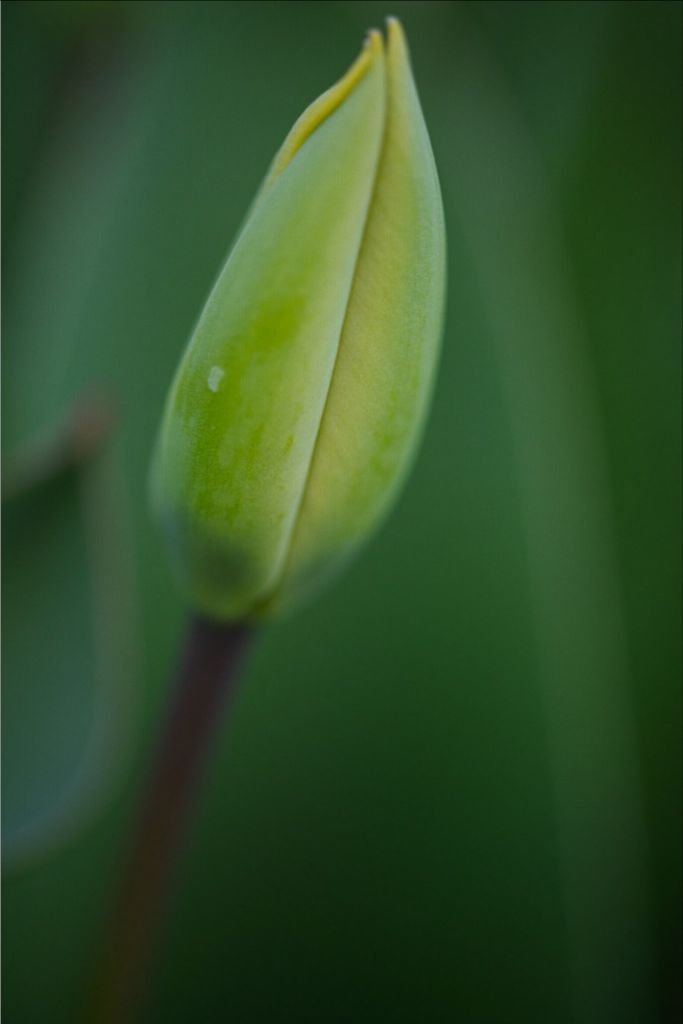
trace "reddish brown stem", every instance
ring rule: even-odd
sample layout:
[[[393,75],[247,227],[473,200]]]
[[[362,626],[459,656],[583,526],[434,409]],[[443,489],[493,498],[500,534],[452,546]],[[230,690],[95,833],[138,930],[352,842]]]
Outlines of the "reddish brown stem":
[[[162,731],[133,838],[133,844],[106,956],[106,968],[99,988],[95,1018],[96,1024],[129,1024],[136,1019],[153,953],[155,938],[168,900],[174,868],[181,850],[200,786],[203,769],[226,704],[234,693],[240,665],[251,633],[246,625],[224,625],[196,618],[191,624],[166,725]]]

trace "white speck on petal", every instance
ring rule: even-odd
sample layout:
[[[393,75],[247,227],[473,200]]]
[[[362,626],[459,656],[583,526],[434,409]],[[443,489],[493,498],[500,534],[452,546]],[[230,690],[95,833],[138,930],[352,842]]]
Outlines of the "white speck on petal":
[[[220,366],[213,366],[210,371],[208,377],[208,387],[213,392],[217,392],[225,372]]]

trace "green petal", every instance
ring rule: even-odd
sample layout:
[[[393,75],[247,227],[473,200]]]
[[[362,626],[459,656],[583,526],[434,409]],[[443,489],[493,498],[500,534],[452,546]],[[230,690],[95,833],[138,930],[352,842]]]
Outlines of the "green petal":
[[[356,64],[351,70],[352,88],[279,167],[277,163],[211,294],[177,374],[167,407],[153,477],[153,502],[168,533],[176,570],[193,603],[210,616],[240,617],[274,587],[281,574],[295,526],[333,370],[377,168],[384,120],[385,82],[382,40],[376,33],[369,37],[359,77]]]

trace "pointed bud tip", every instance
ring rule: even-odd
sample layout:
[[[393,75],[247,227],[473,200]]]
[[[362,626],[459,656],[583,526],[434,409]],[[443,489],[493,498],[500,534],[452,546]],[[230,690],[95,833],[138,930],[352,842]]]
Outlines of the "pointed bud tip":
[[[275,159],[266,180],[266,186],[271,185],[287,167],[306,141],[338,108],[353,91],[377,60],[383,58],[384,44],[381,33],[376,29],[370,29],[366,35],[360,54],[344,75],[309,106],[295,123]]]
[[[369,50],[372,56],[376,56],[383,51],[383,38],[381,33],[376,27],[368,30],[365,37],[363,46],[364,50]]]
[[[392,50],[396,48],[402,53],[407,54],[407,41],[403,27],[399,19],[394,16],[389,16],[385,19],[387,38],[387,49]]]

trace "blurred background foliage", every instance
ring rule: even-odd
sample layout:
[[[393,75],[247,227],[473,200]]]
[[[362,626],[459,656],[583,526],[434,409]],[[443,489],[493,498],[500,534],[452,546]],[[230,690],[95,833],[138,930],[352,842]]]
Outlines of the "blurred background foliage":
[[[3,3],[3,60],[4,834],[4,1013],[16,1024],[77,1021],[115,887],[129,820],[181,637],[183,612],[146,511],[146,470],[164,395],[193,322],[270,159],[296,116],[354,59],[365,30],[391,12],[403,19],[442,182],[449,237],[449,297],[441,372],[423,451],[405,494],[387,526],[349,573],[314,605],[264,632],[252,656],[238,708],[216,752],[151,987],[148,1021],[436,1021],[607,1024],[678,1020],[680,867],[680,342],[681,6],[677,3],[114,3],[49,2]]]

